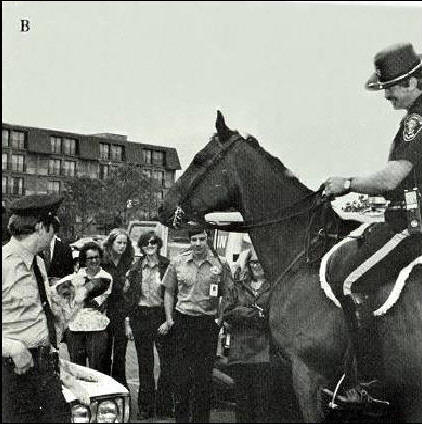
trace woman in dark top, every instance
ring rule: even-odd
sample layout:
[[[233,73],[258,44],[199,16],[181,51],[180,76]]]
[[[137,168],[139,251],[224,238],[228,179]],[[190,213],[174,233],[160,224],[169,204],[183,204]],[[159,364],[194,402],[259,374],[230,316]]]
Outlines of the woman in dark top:
[[[254,250],[243,251],[240,255],[238,261],[239,269],[235,272],[234,285],[227,295],[224,314],[223,318],[230,338],[228,357],[229,371],[235,382],[236,407],[236,422],[242,423],[263,422],[272,422],[270,407],[271,384],[270,347],[270,335],[268,323],[268,315],[271,284],[266,280],[262,266],[259,261]]]
[[[106,364],[111,376],[117,381],[127,387],[125,371],[125,363],[127,346],[129,333],[128,330],[128,323],[124,320],[128,312],[128,305],[123,290],[125,283],[127,273],[131,266],[134,256],[134,251],[129,237],[125,229],[117,228],[112,230],[104,244],[104,253],[102,267],[105,271],[111,274],[113,278],[113,282],[112,291],[108,300],[107,315],[110,319],[110,323],[109,327],[110,335]]]
[[[159,254],[162,244],[162,239],[152,231],[139,237],[138,246],[143,254],[130,270],[128,277],[129,283],[128,296],[131,305],[129,314],[131,327],[137,353],[139,376],[138,409],[139,408],[138,418],[142,419],[149,418],[155,415],[160,416],[171,416],[173,407],[172,402],[172,391],[170,386],[171,342],[171,335],[161,336],[158,331],[159,327],[165,322],[163,299],[163,288],[161,282],[170,260]],[[157,383],[157,390],[155,390],[154,371],[154,343],[158,354],[160,363],[160,376]]]

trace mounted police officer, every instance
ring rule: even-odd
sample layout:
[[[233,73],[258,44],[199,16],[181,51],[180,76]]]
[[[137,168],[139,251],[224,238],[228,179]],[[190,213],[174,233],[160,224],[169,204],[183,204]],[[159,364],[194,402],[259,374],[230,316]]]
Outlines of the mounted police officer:
[[[344,286],[344,296],[341,301],[351,335],[359,371],[358,384],[338,399],[346,406],[364,406],[368,403],[381,406],[388,403],[371,396],[371,384],[364,383],[364,378],[370,378],[371,359],[368,359],[368,349],[374,344],[374,340],[365,340],[363,335],[372,334],[367,332],[373,318],[369,297],[360,295],[363,285],[358,285],[366,276],[370,285],[380,285],[397,277],[401,270],[422,256],[421,192],[422,188],[422,69],[421,56],[416,54],[412,45],[405,43],[391,46],[377,53],[374,60],[376,71],[366,83],[367,90],[384,90],[386,98],[396,110],[406,110],[407,114],[402,120],[392,145],[386,166],[369,176],[343,177],[331,177],[325,183],[325,195],[333,197],[343,195],[351,191],[368,194],[381,194],[390,202],[385,213],[385,223],[373,225],[363,235],[362,242],[349,242],[348,251],[352,255],[340,265]],[[369,352],[369,356],[374,360],[374,352]],[[353,282],[356,290],[351,290]],[[334,393],[329,390],[324,391],[329,394]],[[369,371],[365,374],[365,368]]]
[[[160,334],[165,334],[172,328],[175,343],[174,376],[175,410],[176,422],[191,422],[200,423],[209,422],[211,389],[212,385],[212,372],[216,358],[217,344],[219,330],[222,319],[223,306],[218,304],[220,296],[225,296],[228,287],[232,285],[231,273],[227,263],[215,256],[207,244],[207,235],[203,227],[197,226],[189,231],[191,248],[172,260],[163,278],[162,284],[165,288],[164,301],[166,320],[159,329]],[[174,299],[177,290],[177,302],[174,310]],[[190,411],[190,399],[192,395],[192,411]]]

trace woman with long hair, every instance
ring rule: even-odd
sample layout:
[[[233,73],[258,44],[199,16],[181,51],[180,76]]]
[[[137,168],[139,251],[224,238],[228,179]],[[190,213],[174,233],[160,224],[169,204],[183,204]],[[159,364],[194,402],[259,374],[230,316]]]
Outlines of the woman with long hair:
[[[107,352],[107,358],[106,362],[110,375],[117,381],[127,387],[127,383],[125,369],[126,365],[125,363],[128,338],[130,335],[129,325],[125,318],[128,312],[128,307],[124,292],[124,287],[127,273],[131,266],[134,256],[134,251],[128,234],[123,228],[115,228],[110,233],[103,245],[104,249],[102,268],[113,276],[113,284],[107,307],[107,315],[110,320],[109,330],[110,335]]]
[[[140,236],[138,243],[142,255],[139,260],[132,268],[128,276],[129,284],[128,295],[131,300],[131,309],[129,313],[131,327],[136,346],[139,374],[138,411],[138,418],[143,419],[150,418],[154,416],[171,416],[173,407],[172,402],[172,393],[170,381],[171,345],[170,337],[161,335],[158,330],[165,321],[163,299],[164,291],[161,282],[169,263],[168,259],[159,253],[163,243],[161,238],[152,231]],[[155,390],[154,371],[154,344],[158,353],[160,364],[160,375]]]
[[[238,268],[234,274],[234,284],[227,296],[224,317],[225,325],[230,336],[230,343],[226,342],[228,349],[228,369],[235,382],[236,408],[236,422],[242,423],[265,422],[273,422],[270,411],[271,380],[272,371],[270,364],[270,335],[268,321],[269,301],[271,284],[266,280],[262,266],[253,248],[240,253],[237,263]]]

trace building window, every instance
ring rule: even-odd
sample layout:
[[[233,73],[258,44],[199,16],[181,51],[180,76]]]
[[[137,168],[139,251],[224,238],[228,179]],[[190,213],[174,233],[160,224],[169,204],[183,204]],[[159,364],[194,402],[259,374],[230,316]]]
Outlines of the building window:
[[[76,141],[75,139],[65,138],[63,140],[63,153],[64,155],[75,156],[76,154]]]
[[[18,195],[22,195],[24,194],[23,189],[23,178],[21,177],[11,177],[10,180],[10,190],[11,194]]]
[[[64,161],[63,164],[63,175],[66,176],[74,177],[75,176],[76,166],[76,162],[70,161]]]
[[[109,165],[106,165],[100,164],[100,179],[103,179],[109,176],[110,169]]]
[[[2,153],[2,170],[7,170],[8,168],[8,154],[6,153]]]
[[[2,147],[9,147],[9,130],[5,129],[2,129]]]
[[[50,137],[51,149],[51,153],[57,154],[61,154],[61,142],[62,142],[61,138],[54,137]]]
[[[6,178],[8,177],[2,176],[2,194],[7,194],[7,181],[8,179]]]
[[[47,192],[50,193],[60,193],[60,182],[58,181],[48,181]]]
[[[143,161],[148,164],[151,164],[152,162],[152,150],[148,149],[143,149]]]
[[[110,145],[102,143],[100,143],[100,159],[107,160],[109,160],[110,154]]]
[[[151,169],[143,169],[142,171],[145,176],[149,179],[151,178]]]
[[[164,171],[158,170],[154,170],[154,179],[156,179],[160,186],[165,186],[165,182]]]
[[[122,146],[111,145],[111,160],[116,161],[122,161],[123,159],[123,150]]]
[[[24,172],[24,155],[11,154],[11,167],[12,171]]]
[[[160,151],[153,151],[153,155],[152,160],[154,165],[164,166],[164,152]]]
[[[51,159],[49,161],[49,169],[48,171],[49,175],[60,175],[61,160]]]
[[[16,149],[24,149],[25,147],[25,133],[20,131],[12,131],[11,134],[11,146]]]

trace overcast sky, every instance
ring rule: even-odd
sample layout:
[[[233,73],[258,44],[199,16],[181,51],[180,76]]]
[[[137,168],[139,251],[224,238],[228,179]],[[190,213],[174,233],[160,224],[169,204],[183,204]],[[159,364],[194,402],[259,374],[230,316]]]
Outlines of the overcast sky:
[[[315,189],[329,176],[367,173],[383,165],[403,112],[393,110],[383,97],[383,92],[364,91],[364,83],[374,71],[373,58],[376,52],[393,43],[411,41],[418,52],[422,52],[422,2],[375,2],[369,5],[303,2],[45,2],[2,1],[3,39],[2,122],[41,127],[80,133],[111,132],[128,135],[129,140],[177,148],[182,167],[186,167],[213,133],[217,108],[222,111],[230,127],[255,136],[263,147],[279,158],[309,187]],[[30,32],[20,32],[20,19],[30,19]]]

